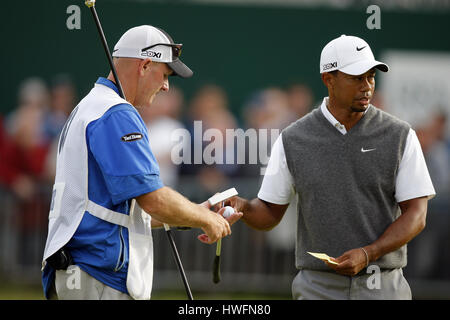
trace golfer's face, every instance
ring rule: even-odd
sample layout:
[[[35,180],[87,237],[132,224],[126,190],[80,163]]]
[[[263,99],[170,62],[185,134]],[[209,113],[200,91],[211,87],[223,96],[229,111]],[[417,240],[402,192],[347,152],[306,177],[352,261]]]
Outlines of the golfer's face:
[[[372,69],[361,75],[351,75],[343,73],[339,71],[335,77],[336,78],[335,85],[335,95],[341,105],[347,105],[354,112],[364,112],[367,108],[373,95],[375,87],[375,70]]]

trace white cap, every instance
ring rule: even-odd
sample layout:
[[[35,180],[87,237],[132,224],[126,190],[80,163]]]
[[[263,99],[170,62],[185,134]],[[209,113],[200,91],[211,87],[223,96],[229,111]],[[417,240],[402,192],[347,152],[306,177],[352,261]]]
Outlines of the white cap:
[[[114,48],[112,56],[115,57],[123,57],[143,59],[149,58],[153,61],[158,62],[167,63],[169,67],[173,70],[175,74],[185,78],[191,77],[193,74],[192,70],[183,63],[179,58],[181,52],[182,44],[175,44],[171,37],[164,30],[148,25],[141,25],[143,26],[134,27],[125,32],[116,44]]]
[[[337,70],[350,75],[358,75],[363,74],[374,67],[386,73],[390,69],[386,64],[375,60],[374,56],[367,42],[360,38],[353,36],[343,35],[329,42],[322,50],[320,60],[320,73],[329,72]]]

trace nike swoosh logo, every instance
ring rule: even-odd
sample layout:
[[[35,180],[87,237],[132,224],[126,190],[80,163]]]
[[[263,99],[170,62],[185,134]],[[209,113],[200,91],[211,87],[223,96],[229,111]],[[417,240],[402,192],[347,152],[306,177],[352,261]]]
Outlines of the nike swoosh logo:
[[[370,149],[364,149],[362,146],[361,151],[361,152],[365,153],[363,152],[368,152],[376,150],[376,148]]]
[[[356,50],[359,51],[363,50],[366,46],[364,46],[360,48],[358,47],[356,47]]]

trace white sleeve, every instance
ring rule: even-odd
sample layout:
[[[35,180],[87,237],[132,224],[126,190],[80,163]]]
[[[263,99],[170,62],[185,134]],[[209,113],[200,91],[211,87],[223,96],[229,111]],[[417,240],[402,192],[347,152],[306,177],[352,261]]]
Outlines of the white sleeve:
[[[414,130],[410,129],[407,139],[405,149],[399,167],[396,180],[396,188],[395,197],[397,202],[401,202],[407,200],[426,196],[430,199],[436,194],[429,174],[422,150],[416,134]]]
[[[294,192],[294,183],[293,178],[287,166],[284,148],[282,140],[282,136],[280,133],[272,148],[271,155],[265,173],[261,187],[258,194],[258,198],[271,203],[283,205],[289,203]]]

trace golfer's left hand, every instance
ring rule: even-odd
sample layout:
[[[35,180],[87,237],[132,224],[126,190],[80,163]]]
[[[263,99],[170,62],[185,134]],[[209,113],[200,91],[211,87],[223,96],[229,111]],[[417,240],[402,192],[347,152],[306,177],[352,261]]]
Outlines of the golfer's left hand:
[[[333,269],[338,273],[343,275],[352,276],[358,274],[362,269],[366,267],[366,256],[364,252],[361,248],[356,248],[358,249],[353,249],[346,252],[337,258],[333,258],[333,261],[337,262],[339,265],[330,264],[332,263],[325,262],[329,267]]]
[[[224,209],[222,207],[221,203],[216,204],[215,206],[211,206],[208,200],[200,204],[201,205],[215,212],[216,212],[222,216],[223,214]],[[230,226],[232,225],[240,219],[243,215],[243,213],[242,212],[238,212],[234,206],[235,212],[229,217],[225,219],[229,222]]]

